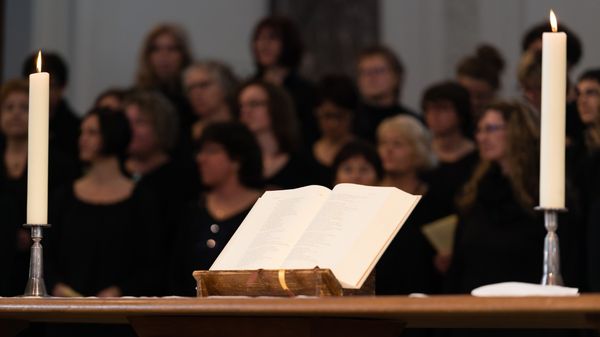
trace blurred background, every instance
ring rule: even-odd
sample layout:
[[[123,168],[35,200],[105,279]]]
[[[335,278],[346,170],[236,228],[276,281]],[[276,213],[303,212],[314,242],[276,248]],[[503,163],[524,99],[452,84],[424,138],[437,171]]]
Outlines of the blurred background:
[[[597,65],[600,58],[600,45],[597,37],[600,0],[464,0],[458,1],[436,0],[330,0],[326,1],[312,0],[295,1],[285,0],[175,0],[171,1],[155,0],[3,0],[2,5],[2,80],[19,76],[24,58],[33,51],[39,49],[57,51],[67,60],[71,73],[67,96],[77,112],[85,112],[98,93],[110,86],[129,86],[133,81],[143,36],[159,22],[175,22],[187,29],[196,59],[214,58],[226,61],[242,78],[251,75],[253,71],[250,43],[251,30],[259,19],[270,13],[285,13],[297,22],[304,36],[308,48],[303,71],[306,76],[314,80],[327,71],[342,70],[353,73],[355,52],[375,42],[381,42],[391,47],[399,54],[407,70],[401,101],[418,112],[421,93],[427,85],[444,78],[453,78],[456,64],[465,55],[472,54],[479,43],[487,42],[497,47],[508,63],[503,75],[501,96],[517,96],[516,66],[520,55],[521,38],[526,29],[547,19],[549,9],[554,8],[560,23],[565,23],[582,38],[584,49],[582,60],[571,74],[578,76],[581,70]]]

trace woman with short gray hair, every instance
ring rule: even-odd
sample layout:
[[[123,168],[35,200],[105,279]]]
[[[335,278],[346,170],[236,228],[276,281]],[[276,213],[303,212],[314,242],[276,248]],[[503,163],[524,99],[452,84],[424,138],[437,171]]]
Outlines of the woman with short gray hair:
[[[237,78],[228,66],[218,61],[202,61],[193,64],[186,69],[183,74],[183,85],[187,99],[196,118],[191,130],[191,136],[193,140],[198,140],[202,134],[202,130],[209,124],[216,122],[232,121],[237,90],[239,83]]]

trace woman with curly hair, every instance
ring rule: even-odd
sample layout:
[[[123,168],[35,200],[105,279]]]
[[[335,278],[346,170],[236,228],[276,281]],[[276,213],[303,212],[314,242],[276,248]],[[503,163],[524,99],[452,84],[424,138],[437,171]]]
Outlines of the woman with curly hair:
[[[446,292],[457,293],[470,293],[473,289],[483,285],[513,281],[539,284],[542,276],[544,238],[546,233],[540,213],[533,210],[538,203],[539,149],[539,131],[535,124],[533,116],[522,106],[516,103],[498,102],[492,104],[485,109],[477,124],[476,139],[479,149],[480,161],[471,178],[467,183],[457,201],[459,208],[459,223],[455,237],[453,254],[446,280]],[[578,222],[573,221],[571,208],[568,216],[560,218],[559,234],[561,245],[561,260],[562,274],[566,285],[578,287],[580,282],[578,271],[581,256],[577,254],[576,235]],[[564,331],[514,330],[471,330],[450,330],[446,336],[567,336]]]
[[[541,215],[533,210],[538,203],[539,171],[539,131],[532,117],[524,107],[515,103],[498,102],[488,106],[477,123],[476,136],[481,160],[457,201],[459,209],[459,222],[452,259],[448,276],[448,292],[468,293],[476,287],[497,282],[512,281],[539,283],[542,273],[542,255],[545,232]],[[579,254],[571,243],[577,233],[576,210],[571,209],[570,215],[561,219],[562,259],[570,262],[563,265],[563,275],[565,283],[570,286],[578,286],[580,282],[577,263],[571,259]]]
[[[476,135],[481,160],[457,201],[459,207],[460,217],[459,227],[456,234],[454,251],[448,275],[448,287],[450,292],[468,293],[475,288],[483,285],[505,281],[539,282],[542,272],[542,258],[543,242],[545,231],[541,220],[534,211],[538,198],[539,156],[539,135],[532,118],[521,105],[506,103],[498,103],[490,106],[483,112],[477,124]]]

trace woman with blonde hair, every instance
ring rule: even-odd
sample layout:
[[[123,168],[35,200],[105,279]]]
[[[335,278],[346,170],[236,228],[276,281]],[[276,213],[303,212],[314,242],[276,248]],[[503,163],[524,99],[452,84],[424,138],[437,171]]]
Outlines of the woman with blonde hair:
[[[440,289],[441,277],[434,267],[435,250],[422,233],[421,229],[423,225],[429,223],[449,214],[452,208],[450,200],[444,200],[443,194],[434,186],[430,186],[421,178],[422,174],[432,169],[437,164],[431,148],[431,135],[421,122],[411,116],[402,115],[386,119],[379,126],[377,130],[377,149],[382,161],[384,173],[382,185],[397,187],[409,193],[423,196],[421,200],[400,232],[396,236],[377,265],[376,290],[378,294],[407,294],[416,292],[425,293],[437,293]]]

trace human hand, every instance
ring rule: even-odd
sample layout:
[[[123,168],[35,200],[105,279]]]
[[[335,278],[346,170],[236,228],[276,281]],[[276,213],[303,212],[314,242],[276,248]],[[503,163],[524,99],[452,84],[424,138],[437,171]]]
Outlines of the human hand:
[[[448,254],[438,253],[434,258],[434,265],[437,270],[442,274],[445,274],[448,270],[449,269],[452,257],[452,254]]]
[[[83,297],[83,295],[82,295],[69,286],[63,283],[59,283],[53,288],[52,293],[52,295],[58,297]]]
[[[122,296],[121,290],[116,286],[112,286],[110,287],[109,287],[100,291],[96,296],[99,297],[118,297]]]

